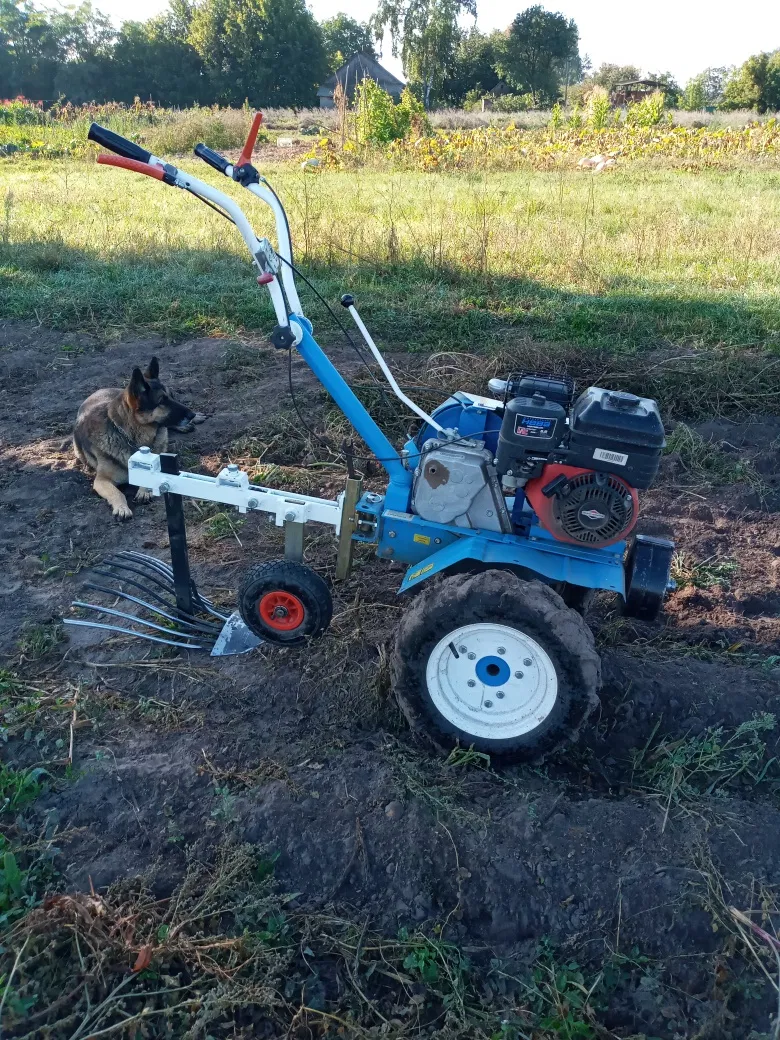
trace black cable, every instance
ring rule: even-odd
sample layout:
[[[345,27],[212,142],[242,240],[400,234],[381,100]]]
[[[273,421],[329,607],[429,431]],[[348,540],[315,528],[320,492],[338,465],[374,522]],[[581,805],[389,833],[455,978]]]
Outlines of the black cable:
[[[213,203],[189,187],[185,187],[185,190],[230,222],[230,223],[235,225],[235,222],[229,214]]]

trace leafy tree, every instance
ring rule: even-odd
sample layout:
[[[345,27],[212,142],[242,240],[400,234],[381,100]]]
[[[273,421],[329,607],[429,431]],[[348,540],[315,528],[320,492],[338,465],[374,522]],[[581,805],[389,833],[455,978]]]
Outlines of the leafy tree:
[[[641,79],[641,71],[638,67],[631,65],[621,65],[606,63],[602,63],[598,70],[590,75],[586,82],[590,85],[597,85],[603,87],[612,93],[618,84]]]
[[[412,83],[419,86],[426,109],[430,107],[435,97],[440,93],[447,73],[452,67],[460,35],[457,19],[462,12],[476,16],[476,0],[379,0],[379,5],[373,20],[374,30],[378,38],[389,27],[393,43],[393,54],[397,56],[400,50],[404,71]]]
[[[579,37],[576,24],[561,14],[548,12],[540,5],[534,5],[516,16],[504,38],[496,67],[501,76],[521,92],[532,93],[535,104],[552,102],[559,96],[563,70],[577,58]]]
[[[191,14],[186,5],[181,4],[160,16],[144,22],[125,22],[119,33],[108,70],[108,96],[115,100],[131,103],[136,96],[145,100],[149,98],[160,104],[182,107],[208,103],[213,99],[213,91],[200,56],[187,39]]]
[[[750,57],[740,68],[733,72],[725,85],[722,100],[719,107],[725,110],[745,108],[755,109],[760,113],[780,109],[780,49],[773,52],[764,52]]]
[[[462,34],[451,63],[450,68],[442,87],[442,100],[454,107],[461,107],[469,94],[482,96],[494,90],[500,80],[495,68],[502,35],[497,32],[487,36],[474,28],[469,32]]]
[[[322,22],[321,29],[329,67],[331,71],[337,71],[354,53],[363,52],[376,57],[373,34],[368,23],[361,23],[343,13],[339,13],[333,17]]]
[[[682,89],[671,72],[649,72],[647,78],[662,83],[667,106],[675,106]]]
[[[189,37],[207,69],[216,97],[221,103],[239,105],[247,98],[252,106],[264,105],[302,107],[313,104],[317,85],[327,76],[328,68],[321,30],[302,0],[206,0],[194,10]]]
[[[0,35],[6,55],[5,66],[5,81],[0,81],[0,95],[13,97],[20,94],[35,100],[53,100],[55,75],[63,56],[55,31],[45,14],[23,0],[0,0]]]

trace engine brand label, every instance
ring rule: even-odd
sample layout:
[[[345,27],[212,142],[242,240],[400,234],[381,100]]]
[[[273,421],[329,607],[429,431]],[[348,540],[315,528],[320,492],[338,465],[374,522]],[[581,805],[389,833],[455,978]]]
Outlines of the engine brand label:
[[[595,459],[617,465],[626,466],[629,455],[598,448],[594,450],[593,457]]]
[[[522,436],[528,436],[538,438],[548,438],[552,436],[552,430],[555,423],[555,419],[541,417],[529,416],[518,414],[515,419],[515,434]]]

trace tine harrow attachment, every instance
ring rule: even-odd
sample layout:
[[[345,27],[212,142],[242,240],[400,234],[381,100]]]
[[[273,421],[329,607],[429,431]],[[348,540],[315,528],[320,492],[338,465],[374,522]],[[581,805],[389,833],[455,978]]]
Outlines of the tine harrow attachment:
[[[199,592],[190,574],[181,496],[166,493],[165,500],[171,551],[172,567],[155,557],[132,550],[119,551],[91,570],[91,575],[104,581],[88,580],[82,587],[108,598],[107,604],[81,599],[75,600],[72,605],[88,612],[96,618],[65,618],[64,623],[71,626],[104,630],[178,648],[211,652],[212,657],[246,652],[261,642],[246,626],[238,613],[225,614]]]

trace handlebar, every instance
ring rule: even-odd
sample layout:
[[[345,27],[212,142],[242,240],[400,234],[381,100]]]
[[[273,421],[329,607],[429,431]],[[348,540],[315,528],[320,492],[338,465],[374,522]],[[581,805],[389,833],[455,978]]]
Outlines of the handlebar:
[[[127,159],[148,165],[152,156],[150,152],[133,142],[96,123],[92,123],[88,133],[88,139]]]
[[[120,168],[126,169],[149,176],[155,179],[162,180],[166,180],[166,174],[165,169],[161,166],[152,165],[133,159],[120,156],[107,155],[101,153],[97,159],[98,164],[109,165]]]
[[[197,143],[194,148],[194,154],[200,158],[213,168],[219,172],[225,174],[227,169],[231,164],[226,158],[209,148],[204,143]]]

